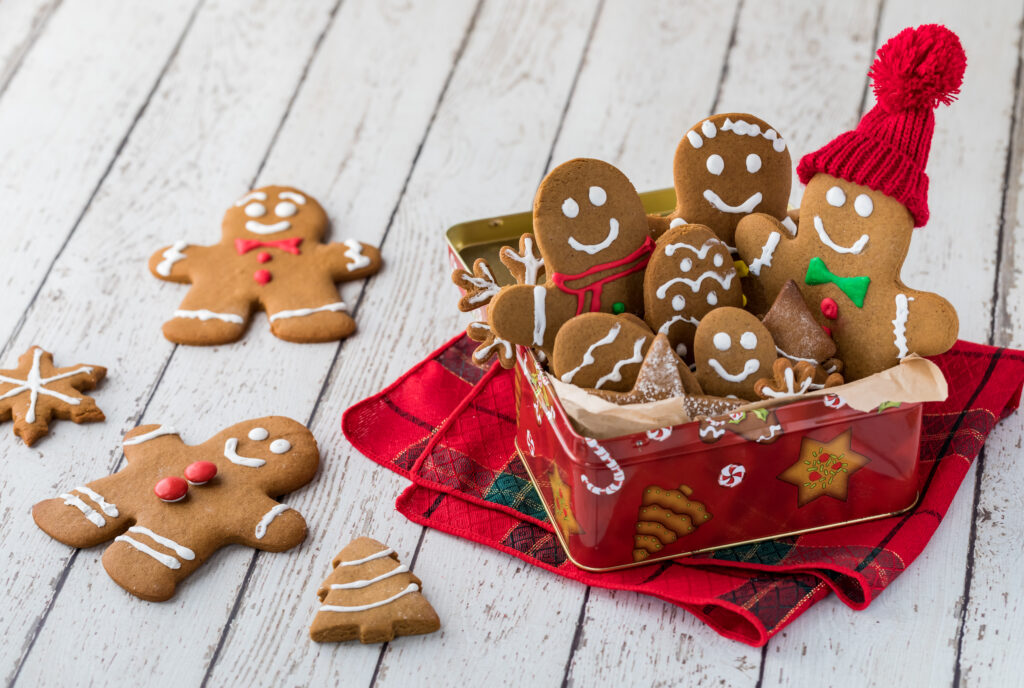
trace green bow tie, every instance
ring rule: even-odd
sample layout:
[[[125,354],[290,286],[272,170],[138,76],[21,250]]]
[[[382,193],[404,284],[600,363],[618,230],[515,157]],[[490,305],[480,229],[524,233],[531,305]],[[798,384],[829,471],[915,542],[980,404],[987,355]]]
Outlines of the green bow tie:
[[[822,259],[818,257],[812,257],[809,263],[804,282],[809,285],[817,285],[829,283],[834,283],[858,308],[862,308],[871,277],[866,276],[844,277],[837,276],[828,269]]]

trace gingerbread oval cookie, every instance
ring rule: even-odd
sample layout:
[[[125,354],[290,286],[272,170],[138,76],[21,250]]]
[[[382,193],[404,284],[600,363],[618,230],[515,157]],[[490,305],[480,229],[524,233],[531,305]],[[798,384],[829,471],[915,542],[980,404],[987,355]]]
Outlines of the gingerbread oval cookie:
[[[756,317],[743,309],[732,307],[723,307],[710,312],[701,322],[696,331],[694,346],[697,379],[705,393],[720,396],[733,396],[752,401],[758,398],[755,392],[755,384],[758,380],[771,374],[772,366],[777,357],[774,341],[766,328]]]
[[[586,388],[620,392],[626,392],[632,389],[654,335],[642,321],[631,315],[618,316],[602,313],[583,314],[570,320],[560,331],[555,343],[551,364],[553,374],[563,382]]]

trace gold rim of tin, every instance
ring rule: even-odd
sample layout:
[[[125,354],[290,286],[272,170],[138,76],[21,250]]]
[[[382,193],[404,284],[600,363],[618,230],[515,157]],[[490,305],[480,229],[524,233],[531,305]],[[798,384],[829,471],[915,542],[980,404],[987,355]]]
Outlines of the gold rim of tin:
[[[576,567],[590,572],[603,573],[652,564],[657,562],[681,558],[729,548],[806,534],[848,525],[852,525],[874,520],[901,515],[912,509],[918,504],[920,497],[920,490],[908,506],[896,511],[820,526],[741,541],[648,559],[641,561],[609,567],[596,568],[581,564],[573,557],[567,543],[527,461],[526,461],[516,439],[515,446],[517,455],[527,472],[542,504],[549,521],[554,527],[553,531],[567,558]],[[727,566],[727,560],[723,560],[723,566]]]

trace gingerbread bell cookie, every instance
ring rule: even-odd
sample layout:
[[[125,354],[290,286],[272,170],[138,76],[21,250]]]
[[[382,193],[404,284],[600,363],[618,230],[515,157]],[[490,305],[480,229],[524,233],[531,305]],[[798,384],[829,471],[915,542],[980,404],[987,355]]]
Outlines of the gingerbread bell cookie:
[[[645,320],[655,332],[667,334],[677,354],[685,360],[692,361],[693,338],[701,318],[715,308],[727,306],[743,307],[743,293],[729,247],[708,228],[700,225],[682,225],[670,229],[659,238],[644,276],[644,302]]]
[[[52,354],[34,346],[20,356],[17,368],[0,370],[0,421],[14,420],[14,433],[30,446],[48,432],[51,418],[69,419],[77,423],[101,421],[106,418],[92,398],[80,393],[93,389],[105,377],[106,368],[94,365],[78,365],[61,368],[54,367]]]
[[[367,277],[378,271],[382,263],[377,248],[351,239],[338,243],[323,243],[329,219],[318,201],[295,187],[268,186],[251,191],[237,200],[224,216],[220,243],[198,246],[179,241],[154,253],[148,264],[153,275],[163,280],[192,285],[174,316],[162,326],[166,338],[179,344],[210,345],[229,343],[242,338],[255,309],[266,311],[273,335],[292,342],[323,342],[347,338],[356,328],[339,295],[335,283]]]
[[[774,216],[754,215],[741,220],[736,235],[738,251],[772,300],[789,279],[795,280],[819,325],[828,329],[837,346],[847,380],[856,380],[892,367],[909,354],[936,355],[947,351],[956,341],[959,321],[951,304],[938,295],[908,288],[899,278],[914,228],[925,225],[928,219],[926,166],[934,124],[934,110],[941,104],[950,104],[958,94],[967,60],[956,34],[939,25],[927,25],[902,31],[880,48],[870,71],[877,102],[852,132],[844,133],[819,150],[803,157],[796,172],[806,186],[795,237]]]
[[[306,536],[306,523],[299,513],[272,499],[302,487],[314,478],[320,458],[315,439],[306,427],[288,418],[273,416],[237,423],[199,445],[186,445],[174,429],[158,425],[143,425],[128,432],[123,442],[127,465],[117,473],[70,489],[57,497],[37,503],[31,511],[36,524],[50,536],[72,547],[90,547],[113,540],[102,556],[103,566],[116,583],[132,594],[149,601],[163,601],[174,595],[175,587],[223,545],[242,544],[265,551],[280,552],[300,544]]]
[[[742,309],[733,307],[722,307],[710,312],[701,322],[696,332],[694,346],[697,379],[706,394],[725,397],[732,396],[751,401],[756,400],[755,382],[769,373],[777,357],[774,341],[766,328],[757,317]]]
[[[333,559],[331,573],[320,587],[317,594],[321,603],[310,629],[310,637],[317,642],[341,642],[357,639],[363,644],[389,642],[396,637],[432,633],[440,628],[440,619],[422,593],[422,582],[400,561],[393,549],[369,537],[360,537],[347,546]]]
[[[517,284],[503,287],[488,302],[487,323],[471,325],[470,337],[483,337],[487,354],[473,356],[479,362],[496,353],[517,344],[536,348],[550,357],[560,327],[576,315],[592,312],[643,314],[642,274],[654,245],[648,231],[646,217],[638,194],[625,175],[609,164],[593,159],[575,159],[558,166],[547,175],[537,192],[533,213],[534,235],[539,255],[523,266],[523,275],[540,277],[538,262],[542,256],[545,282],[538,284]],[[532,255],[533,248],[522,244],[520,256]],[[512,357],[501,357],[502,366],[512,367]],[[501,257],[507,266],[513,258],[507,252]]]

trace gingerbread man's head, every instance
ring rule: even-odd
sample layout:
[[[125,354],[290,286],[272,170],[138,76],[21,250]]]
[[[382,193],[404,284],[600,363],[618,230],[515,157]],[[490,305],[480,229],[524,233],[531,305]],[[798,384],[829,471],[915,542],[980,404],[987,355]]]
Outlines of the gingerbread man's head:
[[[316,442],[311,432],[304,425],[285,417],[272,416],[240,422],[222,431],[208,442],[219,450],[223,447],[223,462],[218,456],[216,461],[221,475],[226,479],[233,474],[259,487],[268,494],[286,494],[308,483],[316,473],[319,461],[319,455]]]
[[[731,307],[722,307],[711,311],[699,322],[694,339],[694,349],[697,377],[705,393],[717,396],[733,396],[749,400],[758,399],[753,389],[757,380],[770,374],[771,367],[778,355],[773,339],[767,329],[758,318],[741,308]]]
[[[674,157],[674,178],[678,203],[676,215],[685,221],[673,220],[679,224],[701,224],[709,227],[730,246],[734,246],[735,228],[741,218],[753,212],[766,213],[780,219],[786,214],[791,186],[791,159],[785,140],[763,120],[746,113],[716,114],[695,124],[680,141]]]
[[[271,240],[298,237],[315,242],[322,240],[328,227],[327,214],[316,199],[293,187],[277,186],[266,186],[251,191],[239,198],[225,214],[222,224],[223,238],[228,240],[241,239]]]
[[[546,176],[537,192],[533,209],[534,232],[547,270],[566,275],[577,275],[595,266],[611,264],[628,259],[644,245],[649,236],[648,226],[642,204],[634,187],[624,174],[610,164],[594,159],[575,159],[559,165]]]

